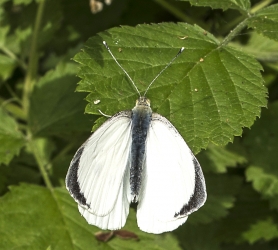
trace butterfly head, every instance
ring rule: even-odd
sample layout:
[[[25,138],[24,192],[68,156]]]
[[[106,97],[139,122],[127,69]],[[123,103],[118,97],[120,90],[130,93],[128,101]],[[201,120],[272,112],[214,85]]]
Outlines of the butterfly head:
[[[138,100],[137,98],[136,105],[137,106],[145,106],[150,107],[150,100],[144,96],[140,97]]]

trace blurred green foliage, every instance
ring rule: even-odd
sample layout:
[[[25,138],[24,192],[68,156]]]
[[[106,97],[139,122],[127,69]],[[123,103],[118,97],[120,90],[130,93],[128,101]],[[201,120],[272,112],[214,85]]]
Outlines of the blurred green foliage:
[[[0,211],[0,249],[162,249],[219,250],[278,249],[278,161],[276,157],[278,145],[278,3],[273,0],[139,0],[115,0],[109,5],[87,0],[0,0]],[[106,118],[99,116],[98,109],[108,114],[132,108],[138,95],[102,45],[102,40],[106,40],[114,54],[131,76],[142,93],[160,70],[169,62],[182,46],[186,49],[172,66],[160,76],[147,93],[152,102],[153,110],[165,116],[176,126],[197,156],[203,169],[207,184],[208,200],[200,210],[191,215],[185,224],[173,232],[157,235],[148,234],[140,231],[137,226],[135,210],[132,206],[125,229],[135,233],[140,241],[114,238],[105,243],[98,241],[94,235],[99,229],[86,223],[79,213],[76,204],[65,189],[64,180],[69,163],[78,147],[87,139],[93,126],[98,127]],[[97,14],[95,7],[102,5]],[[96,106],[94,100],[101,100]]]

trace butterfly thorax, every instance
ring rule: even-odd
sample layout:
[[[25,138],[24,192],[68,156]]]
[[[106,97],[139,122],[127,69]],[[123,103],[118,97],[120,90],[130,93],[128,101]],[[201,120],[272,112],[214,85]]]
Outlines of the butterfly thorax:
[[[135,106],[132,110],[132,134],[131,157],[130,181],[131,193],[133,197],[133,202],[136,202],[138,197],[142,180],[142,176],[143,166],[145,161],[146,141],[149,128],[151,120],[152,112],[150,105],[150,101],[145,97],[140,97],[137,101]]]

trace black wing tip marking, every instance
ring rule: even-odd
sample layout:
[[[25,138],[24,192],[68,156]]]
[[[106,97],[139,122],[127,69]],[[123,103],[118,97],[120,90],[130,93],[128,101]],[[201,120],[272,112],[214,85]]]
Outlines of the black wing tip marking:
[[[193,157],[193,163],[195,167],[195,187],[194,192],[190,199],[188,203],[183,206],[179,212],[174,215],[175,218],[181,216],[186,216],[192,213],[197,210],[205,203],[207,196],[205,182],[201,167],[194,155]]]
[[[90,205],[86,203],[88,202],[87,201],[84,195],[81,191],[79,184],[78,177],[78,171],[80,158],[82,154],[84,149],[84,145],[80,147],[74,156],[70,164],[70,165],[66,178],[66,186],[72,197],[78,202],[78,204],[85,206],[90,209]]]

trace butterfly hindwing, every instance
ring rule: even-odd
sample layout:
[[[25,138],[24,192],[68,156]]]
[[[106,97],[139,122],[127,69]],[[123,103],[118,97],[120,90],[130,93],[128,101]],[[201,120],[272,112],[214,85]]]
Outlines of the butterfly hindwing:
[[[129,183],[130,173],[129,168],[127,168],[124,177],[122,184],[120,187],[119,193],[114,207],[112,211],[108,214],[104,216],[98,216],[91,213],[85,208],[79,205],[78,207],[79,211],[81,214],[87,221],[90,224],[97,226],[102,229],[116,230],[121,228],[125,225],[127,217],[129,213],[130,197],[130,190]]]
[[[137,217],[138,225],[141,230],[152,233],[160,233],[173,230],[185,222],[188,215],[203,205],[206,199],[205,181],[199,163],[181,136],[170,122],[165,118],[158,114],[153,113],[146,143],[146,159],[143,172],[141,189],[137,211]]]

